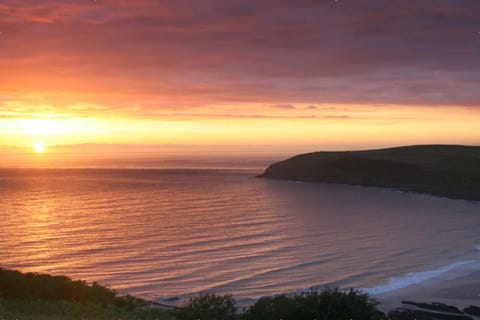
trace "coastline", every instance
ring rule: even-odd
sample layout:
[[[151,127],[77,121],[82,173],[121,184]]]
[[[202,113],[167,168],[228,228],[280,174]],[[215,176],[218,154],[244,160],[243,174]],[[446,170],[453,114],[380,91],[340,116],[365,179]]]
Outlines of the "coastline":
[[[316,152],[300,154],[279,162],[274,163],[267,167],[265,171],[256,177],[262,178],[311,182],[332,183],[392,189],[396,190],[471,201],[480,201],[479,184],[478,157],[479,147],[475,146],[449,145],[414,145],[383,149],[350,151],[322,152]]]
[[[420,303],[441,303],[458,307],[461,310],[472,305],[476,306],[480,306],[480,262],[476,260],[470,260],[444,266],[433,270],[409,273],[399,277],[392,278],[392,280],[409,281],[409,276],[414,277],[423,274],[439,273],[435,275],[428,275],[428,279],[415,281],[409,284],[399,285],[402,287],[390,289],[392,283],[388,283],[370,288],[352,288],[352,289],[367,293],[373,299],[379,302],[378,309],[386,314],[389,312],[399,308],[412,308],[412,306],[402,303],[402,301],[408,301]],[[175,302],[166,303],[166,300],[156,301],[153,303],[169,308],[177,308],[182,306],[184,300],[178,298]],[[258,298],[253,298],[248,301],[237,301],[240,306],[247,307],[252,305],[260,299]],[[271,298],[281,295],[286,295],[307,292],[308,288],[304,290],[300,289],[292,292],[274,294],[270,296],[264,296]],[[347,291],[351,288],[344,287],[338,288],[343,291]],[[380,290],[380,293],[372,293],[368,291]],[[324,287],[320,286],[316,289],[328,288],[328,285]],[[393,282],[393,287],[397,284]],[[196,296],[192,293],[192,297]]]
[[[396,192],[409,193],[421,195],[426,195],[434,197],[447,199],[452,200],[467,201],[469,202],[480,203],[480,198],[476,196],[475,197],[460,195],[457,193],[444,193],[446,192],[439,193],[436,191],[429,190],[424,188],[420,189],[414,187],[408,186],[399,186],[384,184],[380,184],[374,183],[370,181],[366,182],[350,182],[331,180],[312,180],[300,178],[280,178],[269,176],[265,173],[255,175],[255,178],[264,179],[280,180],[297,182],[306,183],[319,184],[317,183],[340,185],[352,186],[385,190],[393,191]]]
[[[384,312],[388,312],[398,308],[408,307],[401,301],[410,301],[428,303],[437,302],[455,306],[462,310],[468,306],[480,304],[480,271],[469,272],[465,273],[460,270],[460,273],[452,271],[430,279],[420,283],[388,292],[377,294],[370,296],[379,302],[378,309]]]
[[[6,295],[0,302],[0,315],[15,316],[16,318],[20,315],[26,319],[35,319],[36,310],[40,308],[45,315],[52,314],[59,315],[68,319],[77,319],[76,313],[88,313],[96,318],[99,314],[121,314],[126,319],[135,318],[135,314],[142,314],[149,319],[178,319],[185,319],[181,316],[191,308],[191,300],[184,305],[178,306],[145,300],[131,296],[117,296],[114,290],[94,284],[90,285],[80,280],[73,280],[64,276],[54,276],[30,273],[22,274],[17,271],[0,269],[3,273],[2,280],[7,287],[3,288]],[[453,268],[425,280],[396,289],[388,291],[388,285],[367,289],[355,289],[355,296],[361,298],[365,293],[371,302],[371,311],[383,317],[387,315],[392,320],[416,319],[427,320],[435,319],[454,320],[469,320],[480,319],[480,270],[478,260],[463,264],[457,268]],[[209,295],[202,294],[191,299],[204,299],[204,297],[215,299],[231,299],[235,303],[233,295]],[[319,292],[326,297],[344,291],[339,289],[324,287]],[[54,297],[49,295],[49,291],[44,287],[57,288],[65,286],[75,291],[67,290],[54,290],[58,296]],[[282,306],[276,302],[287,300],[279,300],[274,296],[263,298],[276,303],[277,308]],[[77,301],[76,296],[70,295],[78,290],[85,293],[78,296],[87,299]],[[290,301],[298,300],[304,294],[300,292],[289,297]],[[103,303],[111,305],[109,308],[99,306]],[[378,293],[370,294],[367,290],[377,290]],[[256,308],[264,304],[255,301]],[[246,316],[242,313],[237,315],[242,319]],[[16,278],[23,281],[8,281]],[[413,273],[405,277],[418,275]],[[249,313],[256,309],[249,308]],[[345,293],[339,293],[339,298]],[[44,296],[44,300],[37,299]]]

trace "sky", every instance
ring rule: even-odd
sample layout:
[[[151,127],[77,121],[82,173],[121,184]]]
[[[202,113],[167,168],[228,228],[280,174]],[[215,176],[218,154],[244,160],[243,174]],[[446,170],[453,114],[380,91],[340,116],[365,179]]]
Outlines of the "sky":
[[[222,151],[243,150],[258,152],[265,150],[302,151],[358,149],[398,145],[435,143],[480,144],[480,18],[480,1],[476,0],[235,0],[170,1],[136,0],[65,0],[61,1],[15,0],[0,0],[0,151],[5,156],[21,152],[30,153],[41,143],[45,150],[63,149],[100,153],[106,150],[185,150]]]

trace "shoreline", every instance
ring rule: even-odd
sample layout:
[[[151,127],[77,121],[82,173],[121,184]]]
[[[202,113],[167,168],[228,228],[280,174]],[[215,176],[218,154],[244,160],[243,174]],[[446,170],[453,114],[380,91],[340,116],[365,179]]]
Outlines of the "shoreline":
[[[395,320],[405,320],[415,318],[422,319],[469,320],[480,319],[480,263],[477,259],[470,263],[462,264],[458,267],[450,269],[415,283],[404,282],[406,286],[397,289],[385,291],[390,288],[389,284],[368,289],[354,288],[356,297],[364,295],[372,302],[372,306],[381,314],[387,315]],[[117,296],[114,290],[100,285],[91,285],[81,280],[73,280],[64,276],[52,276],[47,274],[23,273],[13,270],[0,269],[3,273],[2,279],[7,285],[6,292],[13,290],[3,301],[3,313],[22,309],[24,305],[17,303],[16,297],[27,301],[35,296],[45,294],[47,298],[38,302],[39,307],[45,306],[55,312],[59,310],[79,308],[83,310],[92,311],[88,307],[88,303],[108,303],[117,307],[116,312],[126,312],[121,305],[135,307],[140,312],[167,312],[172,311],[180,314],[189,308],[188,305],[178,305],[152,300],[146,300],[129,295],[123,296]],[[56,298],[49,295],[50,290],[45,291],[44,286],[58,288],[63,286],[88,294],[80,302],[70,296],[72,290],[65,290]],[[332,294],[336,292],[349,291],[338,287],[322,287],[313,291]],[[415,278],[417,274],[411,273],[402,278],[392,278],[391,284],[402,279]],[[4,280],[24,279],[21,286],[17,287],[12,283]],[[296,299],[303,296],[302,292],[296,292],[288,299]],[[275,301],[276,295],[263,297],[271,301]],[[227,294],[212,297],[235,297]],[[31,289],[22,292],[22,287]],[[369,292],[376,289],[378,293]],[[201,293],[196,298],[202,297]]]
[[[475,203],[480,203],[480,198],[472,198],[461,196],[454,194],[442,193],[438,193],[402,186],[396,186],[379,184],[371,183],[358,183],[337,181],[323,180],[312,180],[289,178],[278,178],[269,176],[264,173],[255,176],[255,178],[264,179],[287,181],[298,183],[325,184],[339,185],[359,187],[368,188],[391,191],[392,192],[398,192],[408,194],[412,194],[429,196],[437,198],[460,201],[463,201]]]
[[[378,309],[384,312],[388,312],[398,308],[404,308],[407,306],[401,301],[410,301],[426,303],[430,303],[437,302],[455,306],[462,310],[468,306],[480,304],[480,271],[467,272],[467,274],[464,269],[460,274],[452,271],[419,283],[395,290],[383,293],[370,295],[371,297],[379,302]]]
[[[411,301],[421,303],[442,303],[455,306],[462,310],[466,307],[473,305],[480,306],[480,261],[476,260],[470,260],[463,263],[454,263],[437,269],[426,271],[408,273],[399,277],[391,278],[392,282],[425,273],[436,272],[450,266],[455,266],[446,271],[430,276],[426,279],[404,285],[398,288],[382,290],[382,287],[387,287],[393,283],[388,282],[371,288],[352,288],[352,289],[360,292],[367,293],[369,297],[379,302],[378,309],[383,312],[387,313],[396,309],[410,307],[402,303],[402,301]],[[175,302],[168,302],[164,299],[152,300],[155,304],[163,305],[170,308],[178,308],[182,306],[185,300],[176,297]],[[240,306],[245,307],[254,304],[259,298],[246,299],[249,301],[238,300],[237,302]],[[273,297],[283,295],[288,295],[308,291],[308,289],[299,289],[293,292],[273,294],[265,297]],[[330,286],[315,286],[310,289],[315,289],[327,288]],[[344,287],[338,287],[343,291],[348,291],[350,288]],[[379,293],[370,293],[375,290],[379,290]],[[195,293],[190,296],[194,297]]]

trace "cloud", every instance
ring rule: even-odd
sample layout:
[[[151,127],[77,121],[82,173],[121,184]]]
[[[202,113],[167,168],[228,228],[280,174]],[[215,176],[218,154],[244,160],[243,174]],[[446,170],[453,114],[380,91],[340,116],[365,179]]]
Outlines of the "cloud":
[[[342,1],[336,4],[329,0],[261,1],[246,0],[231,2],[218,0],[192,1],[114,0],[82,1],[67,0],[46,2],[5,0],[0,2],[0,95],[0,99],[21,100],[27,95],[33,95],[32,105],[54,105],[60,112],[72,105],[102,106],[83,109],[84,113],[126,112],[131,113],[158,110],[202,108],[217,104],[234,104],[254,102],[287,110],[299,104],[360,104],[445,105],[480,106],[480,65],[478,61],[480,46],[478,14],[480,7],[479,0],[439,0],[435,1],[397,0]],[[291,105],[281,101],[292,101]]]
[[[318,109],[318,107],[313,105],[310,105],[306,107],[304,108],[308,110],[313,110]]]
[[[352,119],[352,117],[348,115],[338,114],[312,115],[282,116],[284,115],[255,114],[237,113],[227,114],[229,113],[164,113],[158,114],[144,113],[142,117],[152,118],[152,117],[164,119],[186,120],[205,119],[288,119],[292,120],[299,119],[322,119],[326,120],[331,119],[343,120]]]
[[[297,108],[294,105],[290,104],[276,104],[271,106],[273,107],[273,108],[289,110],[293,110]]]

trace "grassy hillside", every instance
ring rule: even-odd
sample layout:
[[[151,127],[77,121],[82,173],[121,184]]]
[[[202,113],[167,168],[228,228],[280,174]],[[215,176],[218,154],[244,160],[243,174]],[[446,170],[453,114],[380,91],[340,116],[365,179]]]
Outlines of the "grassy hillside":
[[[291,319],[300,320],[323,319],[346,319],[371,320],[385,318],[384,314],[377,310],[377,302],[370,299],[367,294],[353,290],[347,292],[328,288],[295,294],[261,298],[258,302],[241,312],[237,309],[234,297],[230,295],[218,295],[211,293],[204,293],[187,301],[183,307],[167,310],[161,310],[154,307],[153,303],[130,296],[118,297],[114,291],[97,284],[89,285],[82,281],[74,281],[68,278],[34,273],[24,273],[0,268],[0,319],[5,320],[78,320],[119,320],[190,320],[194,319],[211,320],[266,320]]]
[[[61,319],[67,320],[74,319],[90,319],[94,320],[107,319],[153,319],[162,320],[175,319],[172,315],[162,310],[151,308],[149,302],[132,296],[118,296],[115,291],[95,283],[90,285],[83,281],[76,281],[64,276],[53,276],[45,274],[31,273],[24,273],[0,268],[0,319],[36,320],[46,319],[50,320]]]
[[[299,155],[269,166],[261,177],[276,179],[284,179],[311,182],[327,182],[391,188],[462,199],[475,200],[480,200],[480,147],[452,145],[419,145],[385,149],[361,151],[331,152],[317,152]]]
[[[131,308],[100,304],[95,302],[87,303],[74,302],[62,300],[28,300],[22,299],[18,300],[0,299],[0,319],[5,320],[102,320],[165,320],[172,320],[179,319],[165,311],[151,308]]]

